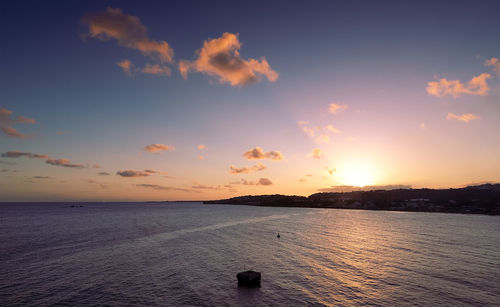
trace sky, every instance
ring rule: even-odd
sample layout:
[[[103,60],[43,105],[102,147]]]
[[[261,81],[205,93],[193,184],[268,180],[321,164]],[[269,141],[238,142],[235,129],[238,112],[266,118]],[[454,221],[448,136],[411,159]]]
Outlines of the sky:
[[[217,199],[243,195],[276,194],[300,195],[357,189],[412,187],[445,188],[500,181],[500,38],[500,1],[248,1],[1,1],[0,14],[0,201],[117,201]]]

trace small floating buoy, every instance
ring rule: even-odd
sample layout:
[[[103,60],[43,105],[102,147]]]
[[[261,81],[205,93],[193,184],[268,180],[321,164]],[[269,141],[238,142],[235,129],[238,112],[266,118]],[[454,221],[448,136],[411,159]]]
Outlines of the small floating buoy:
[[[250,271],[247,271],[241,272],[237,274],[238,286],[249,287],[260,287],[261,274],[262,273],[249,270]]]
[[[277,237],[279,240],[280,236],[279,231]]]

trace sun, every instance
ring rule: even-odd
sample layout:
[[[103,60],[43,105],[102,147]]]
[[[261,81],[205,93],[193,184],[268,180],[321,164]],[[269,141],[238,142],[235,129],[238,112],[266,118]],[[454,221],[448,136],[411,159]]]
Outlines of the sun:
[[[367,172],[363,172],[362,170],[352,170],[347,173],[344,176],[343,182],[345,185],[349,185],[359,187],[363,187],[369,185],[373,185],[374,183],[373,176]]]
[[[361,160],[355,161],[350,161],[341,165],[337,168],[338,171],[336,180],[341,184],[350,186],[361,187],[375,185],[377,181],[376,179],[377,175],[376,167],[371,163]]]

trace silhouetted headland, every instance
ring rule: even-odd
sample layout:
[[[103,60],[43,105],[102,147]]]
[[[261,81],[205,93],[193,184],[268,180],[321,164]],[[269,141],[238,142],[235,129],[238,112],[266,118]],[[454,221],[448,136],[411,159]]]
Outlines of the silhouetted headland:
[[[500,184],[485,184],[453,189],[407,189],[337,192],[315,193],[308,197],[300,196],[275,195],[243,196],[220,200],[204,201],[204,204],[250,205],[257,206],[284,207],[326,208],[349,209],[382,210],[397,211],[458,213],[479,214],[500,215]]]

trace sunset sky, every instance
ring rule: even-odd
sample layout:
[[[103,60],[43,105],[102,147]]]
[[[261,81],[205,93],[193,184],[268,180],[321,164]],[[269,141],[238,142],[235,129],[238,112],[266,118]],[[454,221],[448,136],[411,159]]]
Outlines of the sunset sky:
[[[459,187],[471,184],[500,181],[500,1],[261,1],[238,2],[188,1],[4,1],[0,3],[0,201],[201,200],[252,194],[284,194],[307,195],[322,191],[337,191],[364,186],[405,187]]]

